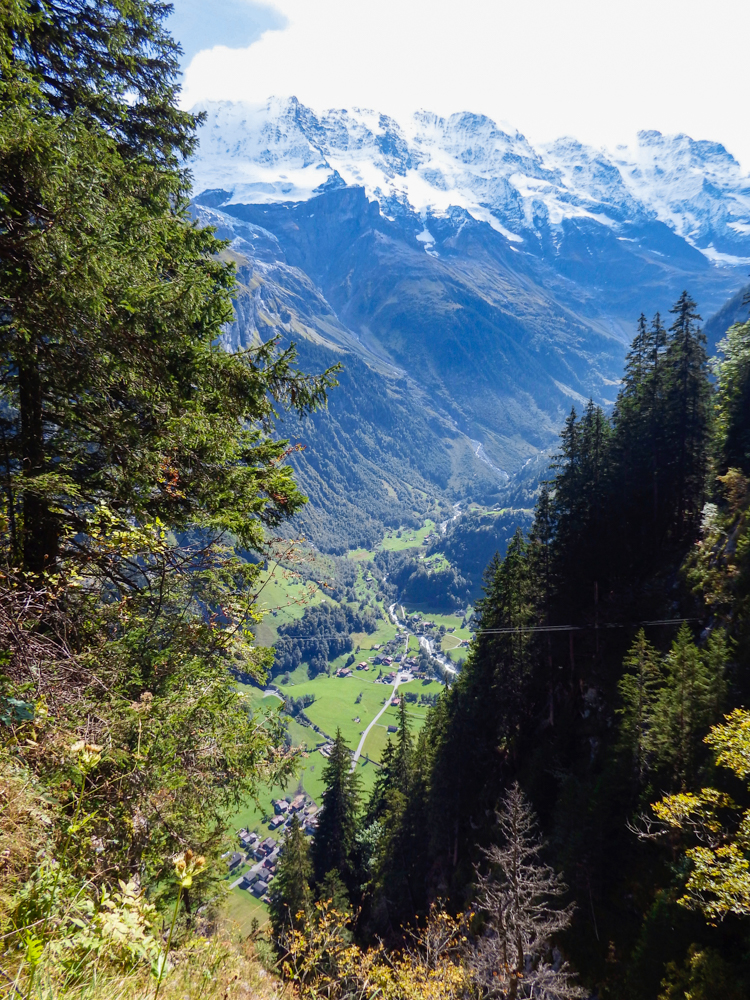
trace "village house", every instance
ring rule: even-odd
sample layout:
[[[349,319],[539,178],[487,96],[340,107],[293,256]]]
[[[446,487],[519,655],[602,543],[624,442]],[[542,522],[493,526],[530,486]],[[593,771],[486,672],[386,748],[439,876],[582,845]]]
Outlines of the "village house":
[[[255,852],[255,857],[257,860],[261,860],[271,853],[274,849],[276,845],[274,838],[268,837],[259,844]]]

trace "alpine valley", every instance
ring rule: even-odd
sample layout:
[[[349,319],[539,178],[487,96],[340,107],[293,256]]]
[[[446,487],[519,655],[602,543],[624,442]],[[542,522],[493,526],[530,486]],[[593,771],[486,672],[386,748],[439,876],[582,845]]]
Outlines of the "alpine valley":
[[[640,313],[665,315],[684,288],[689,290],[705,319],[724,308],[720,321],[707,324],[709,354],[731,320],[746,315],[741,292],[750,264],[750,178],[719,143],[642,131],[633,145],[604,152],[567,137],[536,148],[515,128],[469,112],[445,118],[421,111],[402,123],[377,112],[354,109],[317,113],[293,99],[272,98],[263,106],[226,102],[206,103],[198,153],[193,162],[195,216],[231,242],[227,252],[238,265],[237,317],[223,338],[231,351],[277,336],[296,343],[304,370],[319,370],[338,360],[345,365],[327,410],[283,431],[306,448],[292,458],[311,502],[302,516],[305,532],[320,549],[336,552],[376,542],[386,526],[421,523],[436,499],[516,507],[515,523],[520,522],[571,405],[580,410],[589,399],[609,410],[616,397],[625,354]]]

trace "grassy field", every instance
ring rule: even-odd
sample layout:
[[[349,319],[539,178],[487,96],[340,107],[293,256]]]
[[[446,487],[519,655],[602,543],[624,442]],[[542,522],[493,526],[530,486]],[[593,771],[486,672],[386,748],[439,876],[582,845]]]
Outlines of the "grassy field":
[[[347,551],[346,557],[351,560],[359,562],[365,562],[372,561],[373,557],[373,553],[369,550],[361,548]]]
[[[371,719],[376,715],[391,692],[391,687],[374,681],[371,672],[355,671],[353,677],[339,678],[322,674],[313,679],[280,687],[284,691],[297,698],[306,694],[313,694],[316,701],[305,709],[305,713],[315,725],[319,726],[324,732],[333,737],[339,727],[348,744],[354,749],[358,743],[362,732]]]
[[[268,907],[245,890],[236,887],[230,891],[225,906],[225,911],[230,920],[236,923],[239,930],[243,936],[249,935],[253,930],[253,920],[257,919],[259,927],[263,927],[269,920]]]
[[[435,526],[434,522],[427,519],[423,527],[419,529],[401,529],[400,532],[394,531],[388,533],[381,544],[381,548],[385,550],[397,551],[413,547],[421,546],[426,536],[432,533]]]
[[[375,648],[376,645],[382,645],[392,639],[396,634],[396,627],[390,622],[386,622],[382,617],[378,620],[376,632],[370,633],[352,633],[352,640],[355,646],[359,645],[362,652],[368,652]]]

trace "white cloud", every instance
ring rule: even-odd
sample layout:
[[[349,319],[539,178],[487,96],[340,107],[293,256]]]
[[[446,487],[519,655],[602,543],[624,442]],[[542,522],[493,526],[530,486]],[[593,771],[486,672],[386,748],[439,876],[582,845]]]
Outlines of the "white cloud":
[[[184,105],[210,99],[263,101],[271,95],[293,95],[315,108],[361,106],[401,116],[421,107],[443,114],[468,110],[510,121],[536,142],[568,134],[597,145],[627,141],[638,128],[655,129],[721,141],[750,168],[750,132],[747,128],[746,38],[750,35],[750,3],[732,0],[604,0],[340,0],[278,0],[274,5],[289,24],[284,30],[268,30],[247,49],[216,48],[198,53],[186,71]],[[211,5],[206,1],[206,19],[211,18]]]

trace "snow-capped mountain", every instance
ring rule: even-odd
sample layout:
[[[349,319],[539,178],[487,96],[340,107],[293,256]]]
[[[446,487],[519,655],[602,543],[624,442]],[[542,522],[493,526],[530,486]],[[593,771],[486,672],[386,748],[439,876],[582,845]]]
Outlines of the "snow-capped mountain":
[[[565,221],[586,219],[606,227],[623,240],[638,238],[622,227],[660,222],[714,263],[736,266],[750,264],[750,177],[743,174],[738,163],[721,144],[641,131],[634,145],[609,151],[593,149],[567,137],[537,149],[514,127],[468,112],[444,118],[420,110],[403,123],[369,110],[333,110],[317,114],[294,99],[271,98],[264,106],[217,101],[200,107],[208,117],[200,132],[201,147],[193,166],[196,193],[214,187],[228,192],[228,203],[268,203],[306,200],[336,185],[362,186],[388,216],[408,210],[427,218],[459,208],[503,234],[517,248],[535,252],[548,232],[554,244],[556,232]],[[434,242],[428,225],[421,240],[428,251]]]
[[[536,148],[517,129],[468,112],[444,118],[422,111],[401,122],[371,111],[335,110],[319,114],[291,99],[272,99],[262,106],[223,102],[207,105],[194,164],[194,215],[230,241],[240,277],[235,320],[223,338],[229,349],[243,348],[276,335],[298,344],[303,365],[314,371],[343,359],[345,374],[326,414],[315,418],[305,437],[312,447],[296,459],[304,487],[325,515],[319,524],[347,522],[351,544],[361,544],[386,507],[396,519],[409,516],[416,498],[437,489],[454,500],[473,497],[508,506],[507,480],[552,447],[571,405],[580,412],[590,399],[609,408],[616,398],[624,357],[640,313],[667,312],[685,288],[707,318],[746,283],[750,254],[750,181],[723,146],[642,132],[632,147],[598,151],[567,137]],[[312,520],[306,527],[321,545],[324,532]],[[716,323],[708,327],[714,344],[724,331]]]

